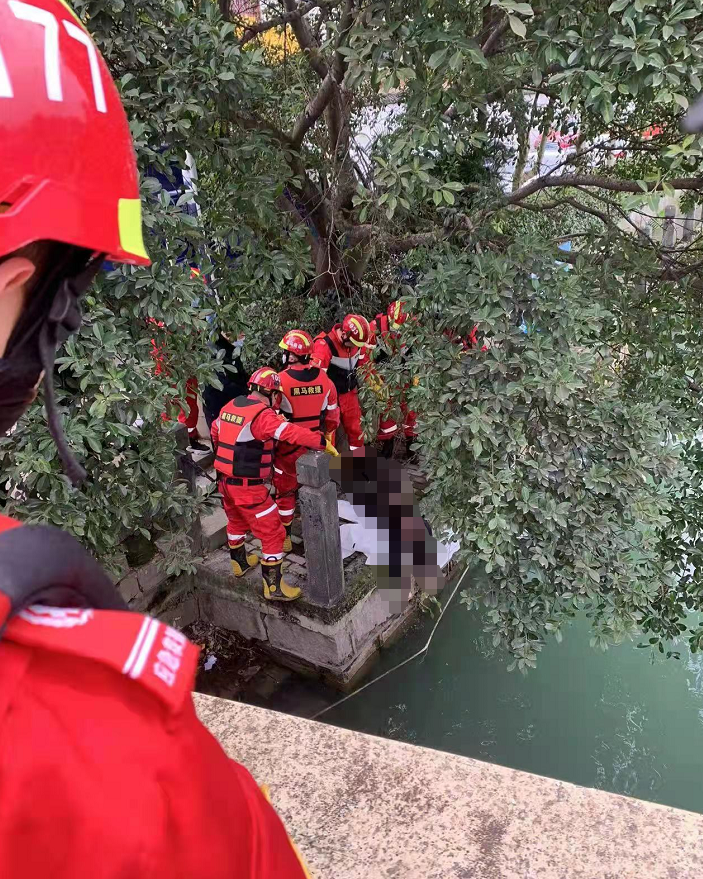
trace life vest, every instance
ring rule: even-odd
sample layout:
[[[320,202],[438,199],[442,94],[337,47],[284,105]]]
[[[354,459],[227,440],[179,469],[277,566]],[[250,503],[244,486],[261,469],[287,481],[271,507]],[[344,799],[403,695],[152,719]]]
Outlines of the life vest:
[[[214,466],[217,471],[228,477],[240,477],[250,479],[270,479],[273,457],[274,443],[273,439],[261,441],[255,439],[251,430],[254,420],[270,406],[262,402],[241,396],[227,404],[222,410],[219,416],[219,436]]]
[[[339,395],[355,390],[358,386],[356,371],[360,356],[360,352],[355,353],[350,356],[347,349],[338,341],[334,332],[321,334],[317,338],[325,342],[331,351],[331,361],[326,373],[333,383]]]
[[[282,394],[281,411],[289,421],[311,430],[322,430],[325,411],[329,402],[330,386],[328,379],[320,368],[296,365],[292,365],[279,374]]]

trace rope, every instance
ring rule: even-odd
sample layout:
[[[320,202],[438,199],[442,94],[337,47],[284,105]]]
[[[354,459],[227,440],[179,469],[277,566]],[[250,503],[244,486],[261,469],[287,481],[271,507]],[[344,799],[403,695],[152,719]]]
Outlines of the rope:
[[[380,675],[365,684],[356,690],[330,705],[322,709],[308,719],[312,720],[316,720],[324,714],[342,704],[366,689],[412,661],[427,652],[430,646],[436,631],[446,611],[468,572],[468,567],[463,573],[456,584],[448,600],[442,609],[434,625],[426,643],[422,648],[408,658],[399,663]]]

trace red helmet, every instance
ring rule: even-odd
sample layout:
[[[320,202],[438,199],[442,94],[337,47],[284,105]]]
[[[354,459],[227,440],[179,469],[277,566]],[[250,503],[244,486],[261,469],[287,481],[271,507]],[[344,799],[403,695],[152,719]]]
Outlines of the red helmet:
[[[400,326],[406,322],[408,315],[405,309],[404,304],[401,300],[397,300],[389,304],[387,311],[388,318],[394,329]]]
[[[270,367],[266,366],[258,369],[251,375],[247,386],[251,389],[272,393],[279,391],[281,383],[277,372]]]
[[[0,141],[2,145],[2,171],[0,177],[0,203],[9,206],[0,216],[0,258],[37,240],[48,239],[103,253],[112,261],[148,265],[149,261],[142,238],[138,175],[128,122],[118,93],[106,65],[84,27],[64,0],[32,0],[31,4],[0,0]]]
[[[362,348],[371,346],[371,328],[367,319],[362,316],[355,314],[348,314],[344,319],[342,323],[342,330],[349,335],[351,342],[356,346]]]
[[[280,348],[301,357],[306,357],[310,355],[312,351],[312,338],[306,331],[297,329],[287,332],[279,344]]]

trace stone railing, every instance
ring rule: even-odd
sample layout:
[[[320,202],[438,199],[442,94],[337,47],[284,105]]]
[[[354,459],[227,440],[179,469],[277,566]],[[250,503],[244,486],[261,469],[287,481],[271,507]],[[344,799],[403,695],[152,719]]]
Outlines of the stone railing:
[[[231,757],[246,765],[259,784],[268,784],[274,805],[304,857],[314,879],[579,879],[698,879],[703,868],[703,816],[582,787],[459,756],[371,736],[212,697],[197,696],[197,712]]]

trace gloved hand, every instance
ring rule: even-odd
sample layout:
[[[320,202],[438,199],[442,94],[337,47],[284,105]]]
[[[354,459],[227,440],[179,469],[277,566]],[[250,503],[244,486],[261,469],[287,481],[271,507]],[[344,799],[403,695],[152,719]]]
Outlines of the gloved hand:
[[[334,445],[335,431],[330,432],[324,434],[324,439],[328,442]]]
[[[414,387],[418,387],[419,385],[419,375],[418,377],[417,375],[413,377],[412,382],[412,386]]]
[[[329,440],[325,438],[325,452],[334,457],[339,457],[339,453],[333,444]]]

